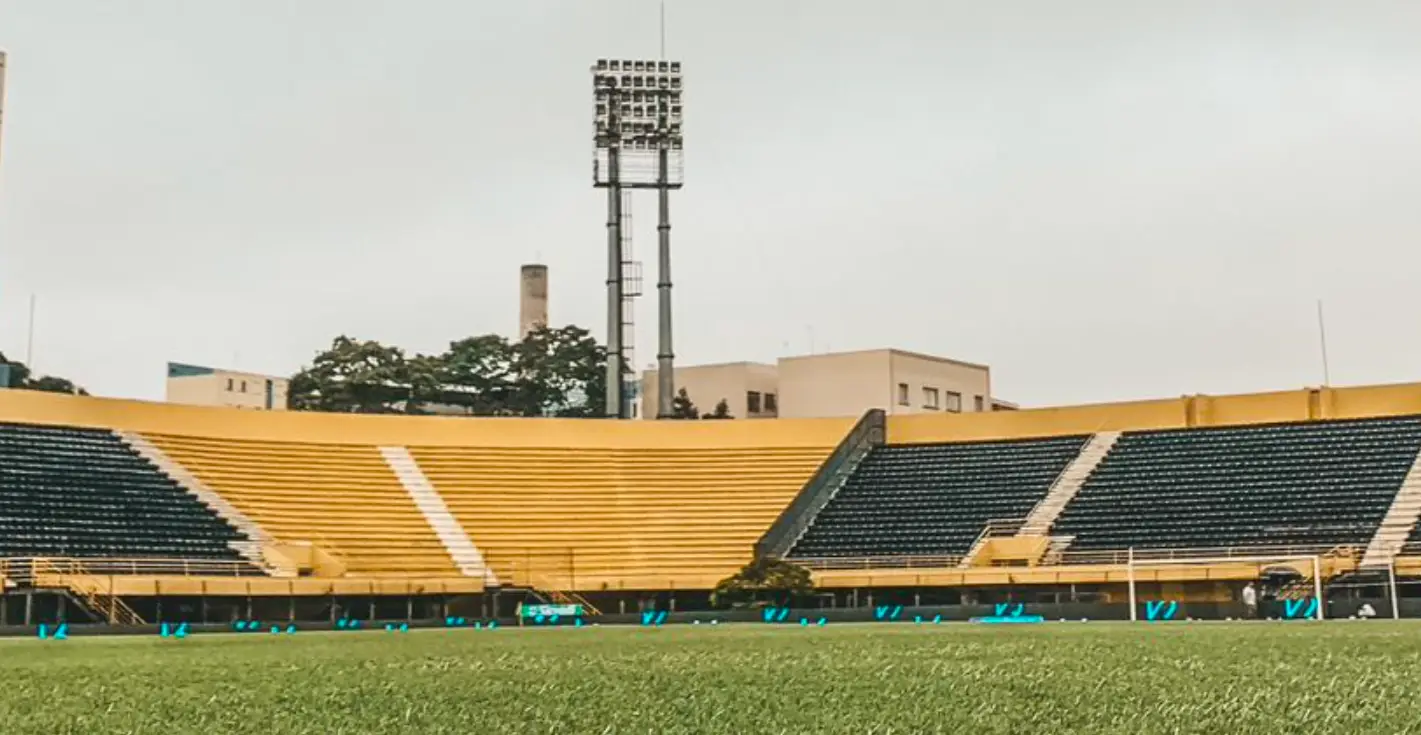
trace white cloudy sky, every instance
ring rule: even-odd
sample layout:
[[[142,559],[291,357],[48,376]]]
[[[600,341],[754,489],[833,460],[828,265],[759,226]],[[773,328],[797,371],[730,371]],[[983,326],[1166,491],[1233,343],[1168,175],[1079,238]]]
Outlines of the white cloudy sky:
[[[669,52],[687,65],[688,185],[673,200],[678,357],[686,363],[754,359],[817,350],[893,346],[991,363],[998,394],[1029,405],[1289,388],[1321,381],[1314,303],[1326,301],[1334,383],[1421,380],[1421,42],[1421,2],[946,1],[669,0]],[[159,398],[167,359],[289,374],[339,332],[433,352],[459,336],[515,329],[518,264],[538,258],[552,268],[553,319],[603,330],[604,196],[590,188],[589,62],[657,53],[655,0],[485,2],[308,0],[0,0],[0,47],[11,53],[0,169],[0,350],[23,357],[29,294],[39,294],[34,356],[38,369],[71,377],[100,394]],[[653,273],[654,200],[637,203],[639,251]],[[652,360],[654,300],[642,303],[639,364]]]

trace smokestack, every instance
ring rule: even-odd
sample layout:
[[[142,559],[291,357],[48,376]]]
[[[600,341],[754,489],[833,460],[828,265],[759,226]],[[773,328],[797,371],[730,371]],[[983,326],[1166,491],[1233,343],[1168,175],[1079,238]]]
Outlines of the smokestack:
[[[519,323],[519,337],[523,338],[540,327],[548,326],[548,267],[540,264],[526,264],[521,267]]]

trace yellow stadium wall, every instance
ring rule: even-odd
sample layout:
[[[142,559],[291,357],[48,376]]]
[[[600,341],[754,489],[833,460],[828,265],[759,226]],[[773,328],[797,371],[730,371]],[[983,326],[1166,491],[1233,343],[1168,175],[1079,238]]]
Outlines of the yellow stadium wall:
[[[692,449],[696,448],[819,447],[836,445],[853,423],[851,418],[704,422],[613,422],[578,419],[542,419],[379,416],[298,412],[255,412],[0,389],[0,421],[94,427],[211,438],[376,445],[467,446],[494,448],[550,447]],[[1421,383],[1317,389],[1225,396],[1193,396],[1170,399],[985,413],[904,415],[888,417],[888,442],[896,444],[1055,436],[1110,431],[1163,429],[1421,414]]]
[[[741,421],[686,421],[654,422],[551,419],[384,416],[302,412],[264,412],[85,397],[16,390],[0,390],[0,421],[101,428],[223,439],[374,445],[475,446],[490,448],[540,447],[693,449],[698,448],[823,447],[836,445],[854,424],[854,418]]]
[[[1172,399],[975,414],[923,414],[888,417],[888,443],[905,444],[1058,436],[1116,431],[1210,427],[1331,419],[1367,418],[1421,413],[1421,382],[1400,385],[1312,389],[1281,392],[1223,396],[1190,396]]]

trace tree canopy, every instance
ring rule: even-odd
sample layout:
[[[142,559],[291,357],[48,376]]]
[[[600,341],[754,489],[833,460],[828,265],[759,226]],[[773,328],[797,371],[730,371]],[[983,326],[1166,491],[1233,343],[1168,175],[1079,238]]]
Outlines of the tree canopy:
[[[407,355],[403,349],[341,335],[290,380],[288,402],[290,409],[362,413],[427,413],[436,410],[483,416],[548,416],[591,417],[604,415],[606,352],[587,331],[573,325],[559,328],[540,328],[516,343],[494,334],[469,337],[452,342],[441,355]]]
[[[3,387],[8,388],[80,395],[89,395],[87,391],[65,378],[45,375],[35,376],[27,365],[22,362],[9,360],[0,352],[0,368],[3,368],[4,376]]]
[[[671,418],[676,419],[698,419],[700,416],[697,408],[690,398],[686,389],[684,387],[679,389],[671,404]]]
[[[706,419],[722,420],[735,418],[730,413],[728,403],[726,399],[722,398],[716,405],[712,412],[704,414],[701,418]]]
[[[734,575],[723,580],[716,586],[711,595],[712,604],[717,607],[743,606],[757,604],[771,604],[781,606],[792,606],[796,600],[802,600],[812,595],[814,591],[813,581],[809,571],[788,561],[766,557],[754,560]]]

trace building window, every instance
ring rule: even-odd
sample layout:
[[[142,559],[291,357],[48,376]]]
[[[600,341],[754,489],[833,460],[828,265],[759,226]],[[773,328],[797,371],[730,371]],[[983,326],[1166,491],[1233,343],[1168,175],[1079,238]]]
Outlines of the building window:
[[[897,386],[897,403],[904,406],[910,405],[909,392],[909,387],[907,383],[899,383]]]
[[[961,400],[961,394],[956,392],[946,392],[946,403],[945,410],[949,412],[960,413],[962,409]]]
[[[984,412],[984,396],[974,396],[974,410],[977,412]]]
[[[939,389],[932,387],[925,387],[922,389],[923,399],[923,408],[933,410],[938,410],[940,405],[939,402]]]
[[[773,393],[764,393],[764,408],[766,412],[773,412],[777,413],[777,395]]]
[[[227,378],[227,383],[226,390],[231,393],[234,389],[234,378]]]
[[[747,412],[751,414],[756,414],[761,412],[761,393],[754,391],[750,391],[746,393],[747,401]]]
[[[247,391],[247,381],[243,380],[242,382],[241,380],[241,392],[245,394]]]

